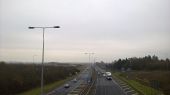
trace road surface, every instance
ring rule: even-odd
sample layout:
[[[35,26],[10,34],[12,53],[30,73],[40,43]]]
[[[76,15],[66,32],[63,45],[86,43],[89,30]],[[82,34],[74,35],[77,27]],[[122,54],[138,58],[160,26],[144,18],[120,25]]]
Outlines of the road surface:
[[[120,87],[113,79],[111,80],[107,80],[106,77],[105,77],[101,74],[102,72],[106,72],[98,67],[96,67],[96,70],[101,73],[100,74],[101,75],[97,75],[96,88],[95,95],[126,95],[122,89]]]
[[[73,82],[72,80],[67,82],[68,85],[69,83],[70,87],[68,88],[64,88],[64,85],[61,86],[55,89],[47,94],[45,95],[66,95],[71,91],[77,87],[83,82],[87,82],[89,78],[90,73],[89,70],[85,69],[84,71],[80,73],[81,74],[76,77],[77,81],[78,82]]]

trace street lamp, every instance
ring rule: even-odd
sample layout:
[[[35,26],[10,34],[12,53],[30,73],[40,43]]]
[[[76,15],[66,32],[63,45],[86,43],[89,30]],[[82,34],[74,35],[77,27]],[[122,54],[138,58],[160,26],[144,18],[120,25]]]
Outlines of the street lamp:
[[[33,64],[33,66],[35,62],[34,61],[35,61],[35,57],[38,55],[33,55]]]
[[[89,53],[83,53],[89,55],[89,63],[91,63],[90,60],[91,55],[94,55],[96,53],[92,53],[88,52]]]
[[[43,95],[43,88],[44,84],[43,86],[44,80],[44,33],[46,28],[60,28],[60,26],[55,26],[51,27],[28,27],[29,29],[33,29],[38,28],[43,29],[43,41],[42,54],[42,60],[41,73],[41,95]]]
[[[83,53],[89,55],[89,63],[91,66],[91,81],[92,79],[92,64],[90,60],[91,55],[94,55],[96,53],[87,52],[89,53]]]

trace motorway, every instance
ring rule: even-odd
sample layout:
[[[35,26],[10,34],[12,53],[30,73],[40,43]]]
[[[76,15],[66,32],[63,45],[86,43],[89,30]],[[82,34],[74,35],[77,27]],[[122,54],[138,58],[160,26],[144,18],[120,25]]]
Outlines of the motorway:
[[[101,74],[103,72],[104,72],[106,71],[102,69],[97,66],[95,66],[96,71],[101,73],[97,75],[96,86],[95,84],[96,88],[94,91],[94,95],[126,95],[124,91],[121,88],[113,79],[111,80],[107,80],[106,77]],[[82,72],[76,77],[77,81],[76,83],[72,81],[68,81],[67,83],[71,85],[70,86],[69,88],[64,88],[64,85],[61,86],[55,89],[47,94],[45,95],[66,95],[80,85],[81,83],[86,82],[91,78],[89,78],[90,76],[90,68],[87,69],[89,70],[86,69]]]
[[[68,88],[64,88],[64,85],[61,86],[46,94],[47,95],[66,95],[71,91],[80,85],[81,83],[86,82],[88,81],[90,72],[88,72],[90,71],[86,69],[83,71],[76,77],[77,81],[78,82],[74,82],[71,80],[66,83],[70,85],[70,87]]]
[[[97,76],[96,87],[95,95],[126,95],[122,89],[120,87],[113,79],[111,80],[107,80],[106,77],[105,78],[102,74],[98,74]],[[102,72],[106,72],[100,68],[96,66],[96,70],[101,73]]]

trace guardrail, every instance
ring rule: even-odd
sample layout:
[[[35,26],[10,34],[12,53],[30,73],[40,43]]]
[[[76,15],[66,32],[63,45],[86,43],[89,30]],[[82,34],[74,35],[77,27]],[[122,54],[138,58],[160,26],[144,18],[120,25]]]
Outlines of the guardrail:
[[[96,79],[96,72],[93,68],[92,78],[92,82],[90,83],[84,82],[74,89],[67,94],[68,95],[89,95],[91,91],[93,86],[95,85]]]
[[[85,92],[86,94],[88,87],[89,89],[89,85],[87,83],[83,83],[81,84],[77,87],[67,94],[68,95],[86,95]]]
[[[86,93],[82,95],[89,95],[89,93],[92,87],[94,86],[95,82],[94,80],[93,82],[90,86]]]

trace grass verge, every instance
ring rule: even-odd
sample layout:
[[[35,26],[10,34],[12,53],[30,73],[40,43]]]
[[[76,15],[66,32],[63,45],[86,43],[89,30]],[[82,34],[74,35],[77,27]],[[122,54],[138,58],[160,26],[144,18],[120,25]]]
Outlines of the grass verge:
[[[126,77],[121,76],[121,73],[120,72],[116,72],[112,74],[121,80],[125,82],[130,86],[136,90],[142,95],[163,95],[162,92],[152,88],[148,86],[146,86],[142,84],[141,84],[138,82],[134,80],[128,79],[124,78]]]
[[[72,79],[74,77],[69,77],[63,80],[58,81],[44,86],[44,92],[47,93],[51,91],[57,87],[61,86],[62,85],[66,82]],[[40,95],[41,88],[39,87],[34,89],[33,89],[20,94],[18,95]]]

